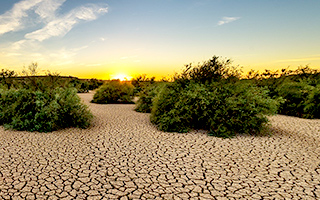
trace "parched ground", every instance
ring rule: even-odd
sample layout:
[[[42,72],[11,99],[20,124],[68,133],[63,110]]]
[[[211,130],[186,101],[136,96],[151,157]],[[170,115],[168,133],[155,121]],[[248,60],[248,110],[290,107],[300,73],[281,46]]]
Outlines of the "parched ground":
[[[9,131],[0,126],[0,199],[182,199],[320,199],[320,120],[309,120],[277,115],[270,117],[272,136],[240,136],[230,139],[224,139],[207,136],[204,131],[196,131],[186,134],[159,132],[149,121],[149,114],[138,113],[133,110],[135,105],[106,105],[90,104],[90,108],[95,116],[93,124],[90,128],[85,130],[72,128],[50,133],[37,133]],[[80,94],[81,98],[88,104],[93,94]]]

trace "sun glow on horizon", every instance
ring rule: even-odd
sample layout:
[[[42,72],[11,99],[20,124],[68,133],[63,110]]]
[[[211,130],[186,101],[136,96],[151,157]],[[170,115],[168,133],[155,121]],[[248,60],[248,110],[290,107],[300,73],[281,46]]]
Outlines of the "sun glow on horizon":
[[[121,81],[129,81],[133,78],[132,77],[122,73],[118,73],[120,74],[111,75],[111,79],[115,79],[116,80],[117,79]]]

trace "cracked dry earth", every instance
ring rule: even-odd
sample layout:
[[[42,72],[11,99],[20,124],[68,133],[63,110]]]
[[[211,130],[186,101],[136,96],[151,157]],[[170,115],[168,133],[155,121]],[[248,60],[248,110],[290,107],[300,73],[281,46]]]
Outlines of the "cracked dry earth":
[[[320,199],[320,120],[309,120],[277,115],[270,117],[272,136],[240,136],[230,139],[224,139],[207,136],[204,131],[194,131],[186,134],[159,132],[149,121],[149,114],[138,113],[133,111],[135,105],[101,105],[88,103],[92,98],[92,93],[79,95],[89,106],[95,116],[93,124],[89,129],[84,130],[72,128],[50,133],[35,133],[3,130],[0,126],[0,199]]]

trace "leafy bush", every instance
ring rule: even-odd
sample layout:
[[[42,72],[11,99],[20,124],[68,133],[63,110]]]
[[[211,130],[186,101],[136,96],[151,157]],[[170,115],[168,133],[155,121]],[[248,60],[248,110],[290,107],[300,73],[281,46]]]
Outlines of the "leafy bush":
[[[155,82],[155,77],[148,78],[146,74],[142,74],[144,75],[140,75],[135,78],[134,77],[131,81],[131,83],[134,87],[134,94],[137,94],[151,85],[153,85]]]
[[[138,101],[137,101],[135,110],[138,112],[149,113],[151,112],[152,108],[153,98],[157,95],[164,83],[153,83],[155,84],[151,84],[138,93],[139,97]]]
[[[320,85],[315,86],[313,89],[308,95],[304,104],[305,108],[304,106],[305,117],[308,118],[320,118]]]
[[[14,86],[15,82],[14,81],[14,77],[18,76],[17,75],[16,72],[6,69],[2,69],[0,73],[0,85],[2,88],[9,89],[13,86]]]
[[[313,87],[304,82],[299,82],[287,81],[277,87],[276,91],[277,91],[278,95],[285,99],[285,101],[280,105],[279,112],[281,114],[300,117],[304,117],[305,116],[304,105],[305,107],[305,102],[310,92],[312,91]]]
[[[86,81],[81,80],[77,78],[72,78],[72,79],[69,83],[69,87],[71,87],[76,88],[78,93],[85,93],[89,92],[89,83]]]
[[[82,104],[80,99],[76,93],[77,89],[67,87],[69,82],[68,78],[63,79],[57,74],[48,72],[46,76],[37,76],[38,63],[33,63],[27,67],[29,68],[22,71],[25,76],[21,77],[9,77],[15,73],[7,74],[8,71],[2,70],[4,76],[2,77],[8,87],[3,87],[0,91],[0,125],[4,125],[7,128],[19,130],[47,132],[69,127],[87,128],[90,124],[91,120],[93,117],[87,106]],[[9,87],[8,83],[14,79],[14,84]]]
[[[262,73],[252,70],[248,74],[246,77],[248,78],[244,81],[253,83],[261,87],[265,87],[269,89],[271,97],[276,98],[280,97],[284,99],[279,108],[278,113],[288,115],[299,117],[308,118],[319,118],[319,115],[316,114],[318,108],[317,91],[319,90],[314,87],[320,84],[320,71],[315,69],[311,69],[308,65],[304,67],[300,66],[295,70],[289,70],[289,68],[283,69],[280,71],[274,71],[266,70]]]
[[[197,67],[188,66],[184,72],[176,77],[174,82],[165,84],[153,99],[151,115],[151,120],[159,129],[163,131],[186,132],[193,128],[210,130],[210,135],[222,137],[231,137],[238,133],[258,133],[263,129],[268,121],[266,115],[275,113],[279,104],[280,100],[271,99],[268,94],[268,90],[264,88],[260,88],[251,84],[239,80],[240,74],[238,70],[230,65],[230,61],[220,61],[217,56]]]
[[[123,83],[117,80],[116,81],[112,81],[101,86],[96,92],[91,102],[96,103],[106,104],[109,103],[133,103],[132,99],[133,97],[133,87],[131,84],[127,83]]]
[[[175,81],[180,83],[181,84],[189,83],[191,81],[200,83],[205,84],[209,84],[213,82],[233,82],[238,81],[241,75],[241,71],[239,70],[235,67],[231,65],[232,63],[230,59],[225,60],[221,60],[218,56],[214,56],[213,58],[195,67],[191,65],[193,64],[186,65],[186,69],[179,75],[175,76]]]
[[[89,90],[93,90],[99,87],[103,84],[103,81],[102,80],[98,80],[94,78],[91,79],[87,81],[87,82],[89,86],[88,85],[89,89]]]
[[[304,67],[300,66],[295,70],[291,70],[288,68],[284,68],[280,70],[282,71],[276,70],[278,71],[265,70],[264,72],[260,73],[257,71],[251,70],[246,76],[247,79],[261,87],[267,87],[270,91],[270,95],[271,97],[275,97],[279,96],[279,87],[282,87],[282,84],[288,84],[289,82],[293,83],[297,83],[302,82],[306,84],[311,86],[315,86],[320,83],[320,71],[318,70],[312,69],[307,65]]]
[[[2,105],[0,108],[0,124],[5,126],[7,128],[19,130],[35,131],[44,132],[48,132],[64,128],[71,127],[87,128],[90,124],[92,117],[93,117],[87,106],[82,104],[80,99],[76,94],[76,90],[68,88],[66,89],[56,88],[50,92],[49,90],[43,91],[38,90],[36,91],[29,89],[20,89],[0,90],[0,104]]]
[[[271,99],[267,94],[268,91],[248,84],[224,84],[214,83],[208,86],[200,83],[194,83],[188,84],[185,88],[181,88],[178,83],[171,83],[162,88],[158,95],[155,97],[151,114],[151,121],[158,126],[159,129],[163,131],[186,132],[193,128],[210,130],[210,135],[222,137],[231,137],[238,133],[257,133],[261,131],[268,120],[265,115],[275,113],[278,105],[278,101]]]

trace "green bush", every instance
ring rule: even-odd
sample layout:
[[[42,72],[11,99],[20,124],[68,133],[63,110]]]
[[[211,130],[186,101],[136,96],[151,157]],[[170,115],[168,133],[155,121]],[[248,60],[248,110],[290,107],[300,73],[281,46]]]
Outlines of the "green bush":
[[[277,109],[278,101],[271,99],[268,95],[266,90],[247,84],[240,83],[236,84],[223,84],[215,83],[208,85],[197,83],[191,83],[182,89],[178,83],[169,83],[163,88],[154,99],[151,115],[151,120],[161,131],[186,132],[193,128],[210,130],[210,135],[222,137],[231,137],[238,133],[247,133],[251,134],[260,132],[268,121],[265,115],[275,113]]]
[[[7,128],[18,130],[36,131],[43,132],[48,132],[64,128],[71,127],[87,128],[90,124],[92,117],[93,117],[87,106],[82,104],[80,99],[77,95],[75,89],[69,89],[56,88],[51,91],[47,90],[43,91],[38,90],[36,91],[29,89],[20,89],[0,90],[0,104],[2,105],[0,109],[0,124],[5,126]]]
[[[304,104],[305,108],[304,106],[305,117],[308,118],[320,118],[320,85],[315,86],[313,89],[309,94],[306,99],[305,103]]]
[[[277,87],[276,90],[279,96],[286,100],[280,105],[279,112],[281,114],[300,117],[305,117],[305,113],[304,109],[305,105],[305,101],[306,101],[308,96],[313,89],[314,87],[307,84],[307,83],[303,82],[299,82],[287,81]]]
[[[102,80],[98,80],[94,78],[91,79],[87,81],[87,82],[89,86],[88,85],[89,90],[93,90],[99,87],[103,84],[103,81]]]
[[[238,133],[256,134],[262,131],[268,122],[266,115],[275,113],[280,102],[280,99],[271,99],[268,93],[268,89],[258,87],[240,80],[240,72],[235,67],[231,66],[230,60],[222,61],[216,56],[208,61],[195,67],[187,66],[185,71],[181,74],[176,76],[174,82],[168,83],[161,87],[158,93],[152,100],[151,120],[161,131],[186,132],[192,129],[205,129],[210,131],[209,134],[220,137],[231,137]]]
[[[119,81],[112,81],[108,83],[107,83],[99,88],[94,95],[93,100],[90,102],[103,104],[112,103],[133,103],[132,99],[133,97],[133,87],[131,84],[127,83],[123,83]]]
[[[85,93],[89,92],[89,82],[82,80],[81,80],[77,78],[73,78],[68,84],[69,87],[76,88],[78,93]]]
[[[146,87],[141,91],[138,93],[139,97],[138,102],[137,100],[135,111],[140,112],[146,113],[150,113],[152,109],[153,98],[157,95],[164,83],[153,83]]]
[[[155,77],[148,78],[146,74],[142,74],[144,75],[140,75],[136,77],[131,80],[131,83],[134,87],[134,93],[135,95],[139,93],[143,90],[145,89],[151,85],[153,85],[155,82]]]
[[[235,67],[231,65],[232,63],[230,59],[224,60],[220,59],[218,56],[214,56],[213,58],[198,65],[194,67],[192,64],[186,65],[186,67],[184,71],[180,74],[175,77],[175,81],[178,82],[183,85],[191,81],[204,84],[209,84],[213,82],[234,82],[239,80],[241,76],[241,70],[239,70]]]
[[[9,89],[15,85],[16,84],[14,80],[14,79],[17,75],[16,72],[6,69],[2,69],[0,73],[0,87],[5,89]]]

